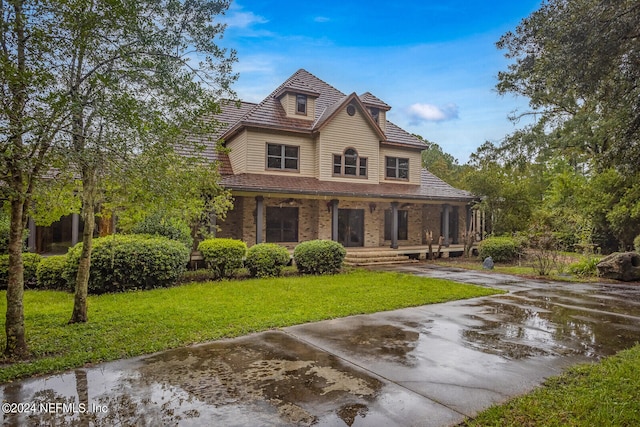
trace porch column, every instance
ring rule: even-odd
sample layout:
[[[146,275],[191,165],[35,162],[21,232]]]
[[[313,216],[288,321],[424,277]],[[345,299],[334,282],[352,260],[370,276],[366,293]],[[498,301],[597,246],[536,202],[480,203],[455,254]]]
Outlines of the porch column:
[[[264,208],[264,196],[255,196],[256,204],[256,244],[262,243],[263,226]]]
[[[332,225],[331,238],[332,240],[337,242],[338,240],[338,205],[339,201],[337,199],[333,199],[332,201],[331,199],[332,221]]]
[[[450,243],[449,237],[450,233],[449,227],[450,215],[451,206],[447,204],[443,205],[443,228],[442,226],[444,242],[443,243],[445,247],[449,247]]]
[[[29,232],[27,241],[28,251],[34,253],[36,252],[36,232],[37,234],[35,220],[34,222],[33,218],[29,217],[28,222],[28,226]]]
[[[391,205],[391,249],[398,249],[398,202],[392,202]]]
[[[73,213],[72,216],[72,223],[71,238],[71,242],[72,246],[76,245],[78,243],[79,239],[79,221],[80,217],[78,213]]]

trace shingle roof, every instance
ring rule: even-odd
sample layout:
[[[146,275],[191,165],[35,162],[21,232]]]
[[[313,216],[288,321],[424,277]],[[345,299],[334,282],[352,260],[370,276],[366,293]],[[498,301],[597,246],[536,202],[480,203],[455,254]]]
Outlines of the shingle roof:
[[[369,92],[367,92],[363,94],[359,96],[359,97],[364,104],[380,108],[380,109],[385,110],[387,111],[391,109],[391,107],[383,101],[376,97],[372,94]]]
[[[217,124],[217,130],[215,133],[206,135],[190,135],[185,138],[186,144],[176,144],[175,151],[179,154],[186,156],[201,157],[208,162],[219,161],[218,172],[223,175],[233,174],[232,166],[227,154],[217,152],[216,148],[217,142],[224,133],[234,124],[248,112],[256,106],[255,103],[227,101],[221,102],[221,112],[215,116],[203,117],[204,123],[213,123]]]
[[[244,127],[255,127],[277,129],[285,131],[310,133],[316,130],[341,105],[348,96],[342,92],[305,70],[301,69],[297,71],[254,108],[232,126],[228,128],[222,137],[228,138]],[[317,95],[313,121],[288,117],[277,98],[289,90],[298,90],[302,93]],[[402,130],[394,125],[388,126],[390,122],[387,123],[386,142],[415,147],[426,148],[426,143]],[[367,91],[358,98],[365,104],[387,110],[391,107]]]
[[[421,185],[398,184],[392,183],[370,184],[350,182],[322,181],[314,178],[291,175],[241,174],[223,177],[222,182],[223,187],[236,191],[281,193],[286,194],[317,195],[336,197],[383,198],[389,199],[433,201],[470,201],[476,198],[470,193],[463,190],[456,189],[423,168],[421,175]]]

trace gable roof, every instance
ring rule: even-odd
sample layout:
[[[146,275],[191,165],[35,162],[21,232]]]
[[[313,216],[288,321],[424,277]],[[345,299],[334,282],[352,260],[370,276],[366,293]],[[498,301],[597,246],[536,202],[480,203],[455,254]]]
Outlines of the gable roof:
[[[329,123],[334,116],[339,112],[341,108],[345,107],[350,104],[357,106],[363,114],[364,119],[378,135],[381,140],[386,140],[386,136],[382,130],[373,119],[371,115],[367,113],[365,106],[355,92],[350,95],[343,97],[340,101],[336,102],[333,106],[325,110],[325,112],[317,120],[313,127],[314,130],[321,130],[325,125]]]
[[[361,95],[360,94],[360,98],[364,104],[375,107],[387,111],[391,109],[391,107],[383,101],[376,97],[372,94],[369,92],[367,92]]]
[[[262,101],[238,120],[220,136],[224,139],[230,139],[243,128],[250,127],[281,130],[290,132],[310,134],[319,130],[333,115],[341,106],[345,105],[346,99],[356,99],[360,105],[374,106],[386,111],[392,108],[372,94],[367,92],[360,96],[353,94],[347,95],[305,70],[299,69]],[[316,97],[315,103],[314,120],[310,120],[288,117],[279,101],[279,97],[288,92],[293,92],[305,94]],[[391,129],[388,124],[386,134],[373,120],[371,121],[379,130],[381,141],[412,148],[426,148],[426,143],[404,131],[398,131],[399,127],[392,124]]]

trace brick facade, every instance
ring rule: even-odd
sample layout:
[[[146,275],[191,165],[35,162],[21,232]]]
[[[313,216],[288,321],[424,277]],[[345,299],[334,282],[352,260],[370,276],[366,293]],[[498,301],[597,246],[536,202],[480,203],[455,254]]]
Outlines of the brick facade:
[[[298,242],[316,239],[332,239],[332,222],[331,201],[322,199],[270,198],[266,196],[263,200],[262,241],[266,241],[266,207],[298,207]],[[439,204],[401,203],[398,207],[398,211],[408,211],[407,239],[398,241],[399,245],[404,246],[426,244],[425,231],[432,231],[435,244],[441,232],[441,220],[443,205]],[[226,220],[218,223],[220,230],[216,236],[243,240],[250,246],[256,243],[256,217],[257,205],[255,197],[235,196],[234,210],[228,211]],[[390,246],[391,242],[384,239],[385,211],[391,209],[391,203],[347,200],[339,200],[338,209],[358,209],[364,211],[364,247]],[[461,204],[450,207],[452,216],[458,211],[458,240],[460,241],[466,225],[466,206]],[[283,242],[285,246],[294,247],[296,242]],[[456,234],[451,230],[451,236]]]

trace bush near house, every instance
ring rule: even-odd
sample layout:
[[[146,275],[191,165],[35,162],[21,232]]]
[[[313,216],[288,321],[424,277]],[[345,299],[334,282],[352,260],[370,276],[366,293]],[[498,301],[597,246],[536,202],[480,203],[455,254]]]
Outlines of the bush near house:
[[[139,235],[113,235],[94,239],[91,260],[91,268],[88,289],[89,293],[98,294],[138,289],[147,289],[172,286],[181,277],[189,260],[190,252],[182,243],[161,236]],[[68,251],[64,277],[71,283],[75,280],[83,244],[79,243]]]
[[[297,245],[294,250],[294,260],[299,272],[303,274],[332,274],[336,273],[341,269],[343,261],[346,255],[346,250],[340,243],[329,240],[313,240],[311,241],[303,242]]]
[[[289,263],[290,259],[289,251],[283,247],[274,243],[261,243],[248,248],[247,255],[245,262],[245,266],[249,271],[251,277],[256,277],[260,278],[267,277],[276,277],[282,275],[283,268]]]
[[[131,231],[134,234],[145,234],[161,236],[174,240],[182,242],[191,251],[193,244],[193,239],[191,236],[191,229],[185,221],[174,218],[165,218],[159,213],[157,213],[146,217],[142,222],[135,225]]]
[[[36,274],[37,281],[36,286],[38,289],[59,290],[72,291],[74,287],[72,282],[67,281],[64,275],[67,259],[66,255],[44,257],[37,267]]]
[[[213,272],[214,278],[219,279],[232,276],[235,270],[242,267],[244,258],[247,252],[247,246],[243,241],[239,240],[223,238],[213,238],[202,241],[198,246],[198,251],[200,251],[207,266]]]
[[[36,283],[36,271],[38,266],[42,259],[40,255],[33,253],[23,253],[24,277],[24,284],[25,288],[35,287]],[[0,255],[0,289],[7,289],[9,270],[9,254],[5,255]]]
[[[512,261],[517,258],[518,254],[521,252],[521,248],[516,240],[510,237],[490,237],[480,242],[478,249],[480,258],[484,259],[490,256],[494,262],[507,262]]]

